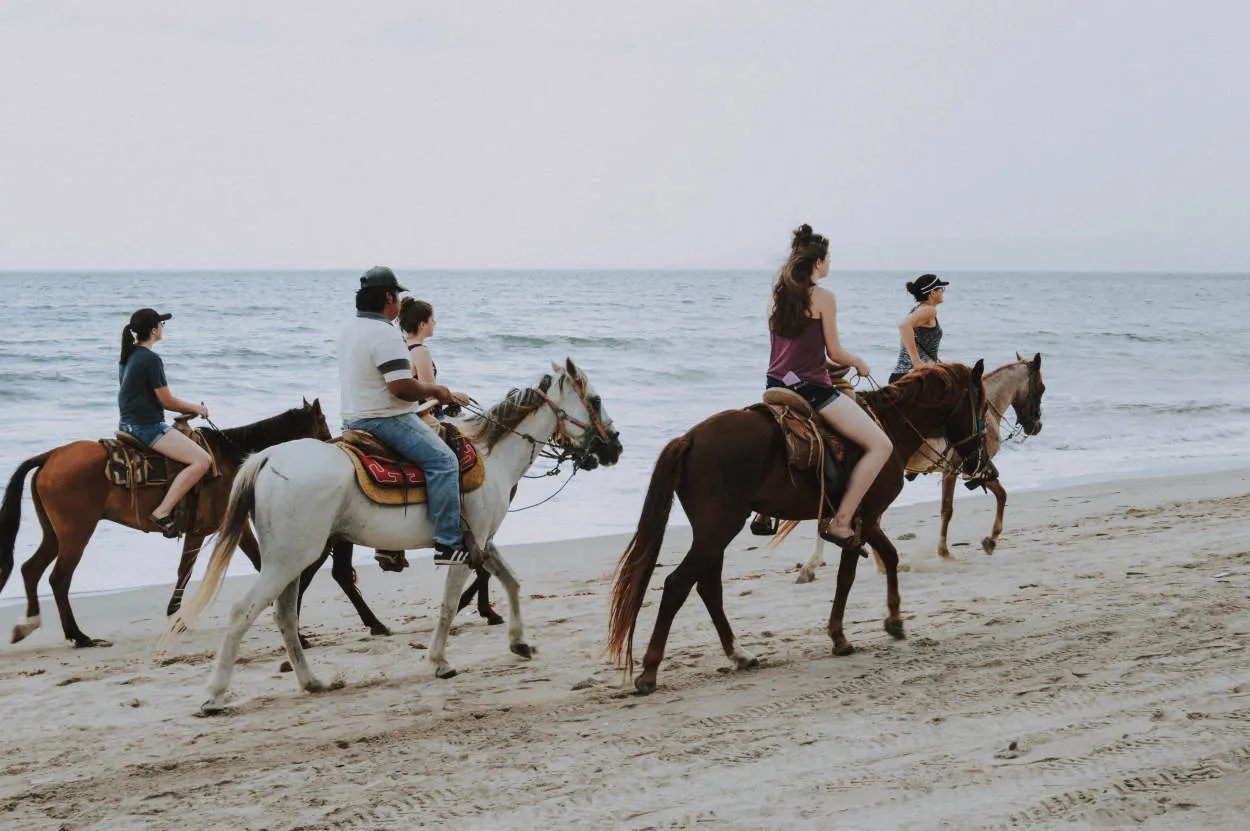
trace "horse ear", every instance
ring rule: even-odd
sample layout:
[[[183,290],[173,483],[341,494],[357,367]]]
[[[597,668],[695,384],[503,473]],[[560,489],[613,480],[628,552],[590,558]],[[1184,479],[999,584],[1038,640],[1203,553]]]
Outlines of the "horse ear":
[[[571,378],[577,378],[580,373],[573,363],[571,359],[566,357],[566,371]]]
[[[557,363],[552,360],[551,365],[553,370],[556,375],[560,375],[565,372],[564,368]]]
[[[319,398],[315,398],[312,403],[312,407],[314,411],[320,413],[321,409],[319,401]]]
[[[1017,361],[1022,362],[1026,361],[1025,360],[1021,354],[1017,351],[1015,353]]]
[[[309,407],[309,403],[305,396],[302,399],[302,405],[305,409]]]
[[[1040,352],[1035,354],[1035,355],[1032,361],[1033,364],[1036,369],[1040,369],[1041,362],[1042,358]]]
[[[980,381],[984,371],[984,359],[982,358],[977,361],[973,368],[973,381]]]

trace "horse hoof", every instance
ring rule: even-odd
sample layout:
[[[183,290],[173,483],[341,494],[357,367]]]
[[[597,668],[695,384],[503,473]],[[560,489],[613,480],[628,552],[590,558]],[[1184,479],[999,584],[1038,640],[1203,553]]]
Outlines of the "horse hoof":
[[[306,637],[301,634],[299,637],[299,642],[302,649],[307,649],[311,648],[312,644]]]
[[[795,582],[798,584],[804,584],[812,582],[815,580],[815,574],[804,569],[799,572]]]
[[[314,679],[304,686],[304,691],[311,693],[323,693],[328,691],[331,688],[318,680]]]
[[[835,656],[845,656],[853,654],[856,649],[848,642],[840,645],[835,644],[832,650],[832,654]]]
[[[210,716],[219,715],[227,711],[228,707],[223,703],[211,699],[201,704],[199,712],[201,716]]]
[[[85,637],[81,639],[76,639],[74,644],[75,648],[113,647],[113,643],[103,639]]]
[[[436,668],[435,675],[439,680],[446,680],[454,677],[458,674],[457,670],[451,667],[446,667],[437,669]]]
[[[990,537],[986,537],[982,541],[981,545],[985,554],[992,555],[996,548],[997,542]]]
[[[392,634],[391,630],[384,625],[379,624],[379,625],[371,627],[370,632],[372,636],[391,636]]]
[[[635,687],[637,692],[641,695],[651,695],[656,689],[657,686],[656,681],[640,677],[635,680]]]
[[[515,643],[510,646],[511,652],[523,658],[529,659],[532,658],[533,652],[532,648],[527,643]]]
[[[11,641],[12,645],[18,643],[30,635],[34,630],[34,628],[21,625],[15,625],[12,632]]]
[[[884,630],[894,638],[900,640],[905,638],[904,625],[902,620],[887,620],[884,625]]]
[[[738,670],[748,670],[758,668],[761,663],[759,658],[755,656],[744,656],[739,658],[735,658],[735,663]]]
[[[489,626],[496,626],[505,623],[504,618],[499,615],[492,610],[483,616]]]

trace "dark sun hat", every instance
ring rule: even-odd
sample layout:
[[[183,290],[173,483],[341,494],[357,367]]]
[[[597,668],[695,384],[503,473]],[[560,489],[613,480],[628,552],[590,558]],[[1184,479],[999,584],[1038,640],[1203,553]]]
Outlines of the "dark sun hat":
[[[130,329],[135,331],[144,330],[149,331],[154,328],[159,323],[172,319],[173,315],[169,313],[162,314],[151,308],[142,308],[133,313],[131,317],[128,325]]]
[[[915,291],[921,294],[927,294],[939,288],[942,288],[950,285],[950,283],[939,278],[933,274],[924,274],[914,282]]]

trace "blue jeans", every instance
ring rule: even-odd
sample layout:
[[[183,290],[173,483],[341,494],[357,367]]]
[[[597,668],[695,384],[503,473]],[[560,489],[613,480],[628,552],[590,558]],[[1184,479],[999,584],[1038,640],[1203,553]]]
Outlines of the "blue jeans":
[[[459,461],[456,455],[438,435],[416,415],[411,413],[395,416],[352,420],[344,422],[343,428],[369,431],[405,459],[420,466],[425,474],[429,509],[433,523],[435,541],[453,547],[459,546],[462,541],[460,518]]]

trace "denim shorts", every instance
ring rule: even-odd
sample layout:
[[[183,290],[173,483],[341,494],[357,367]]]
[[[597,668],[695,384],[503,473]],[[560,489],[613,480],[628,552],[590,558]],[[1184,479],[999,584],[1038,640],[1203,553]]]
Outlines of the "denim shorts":
[[[819,412],[831,404],[840,396],[839,390],[832,386],[806,381],[800,381],[789,386],[777,379],[766,376],[766,388],[773,388],[784,387],[796,393],[809,403],[815,411]]]
[[[168,424],[162,422],[155,424],[139,425],[124,423],[120,423],[118,429],[133,436],[149,446],[154,446],[156,442],[172,429]]]

